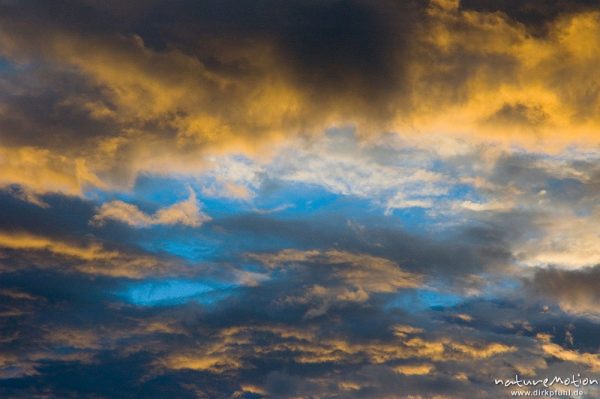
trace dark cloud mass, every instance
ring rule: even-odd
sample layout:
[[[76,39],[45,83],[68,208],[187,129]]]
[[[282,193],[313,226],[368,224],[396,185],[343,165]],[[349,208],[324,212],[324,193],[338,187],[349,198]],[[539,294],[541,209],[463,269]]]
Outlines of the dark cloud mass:
[[[598,311],[597,305],[599,299],[598,286],[600,275],[600,267],[596,266],[585,269],[569,271],[569,270],[546,269],[537,271],[530,283],[530,288],[534,290],[539,295],[546,296],[558,303],[559,305],[568,310],[584,314],[590,314],[597,317]]]
[[[532,33],[537,34],[547,34],[549,25],[556,19],[566,15],[583,11],[597,10],[600,5],[598,1],[594,0],[558,1],[534,0],[530,1],[506,0],[493,1],[489,0],[460,0],[460,7],[467,10],[471,10],[491,12],[501,12],[518,22],[523,24],[530,28]]]
[[[402,89],[404,60],[409,57],[409,42],[417,20],[422,19],[424,5],[416,2],[306,1],[277,2],[263,1],[222,2],[218,1],[193,2],[182,1],[172,3],[152,2],[110,7],[105,4],[61,2],[51,4],[31,2],[17,6],[4,5],[6,27],[20,35],[15,38],[29,48],[29,55],[42,54],[53,56],[54,40],[86,39],[101,45],[112,38],[136,36],[160,58],[174,49],[191,60],[185,65],[165,61],[175,69],[184,68],[183,73],[194,75],[193,67],[197,69],[199,79],[203,71],[231,83],[225,87],[218,87],[219,81],[206,82],[214,92],[213,101],[227,101],[240,90],[253,90],[243,86],[268,83],[271,73],[290,81],[287,83],[299,91],[311,113],[322,107],[335,110],[340,97],[348,97],[350,107],[372,113],[386,113],[394,111],[395,93]],[[140,49],[131,48],[134,61],[143,54],[135,54]],[[266,61],[274,65],[263,65],[262,56],[274,58]],[[145,70],[153,65],[141,65]],[[171,112],[179,112],[176,106]],[[43,37],[49,31],[51,36]]]

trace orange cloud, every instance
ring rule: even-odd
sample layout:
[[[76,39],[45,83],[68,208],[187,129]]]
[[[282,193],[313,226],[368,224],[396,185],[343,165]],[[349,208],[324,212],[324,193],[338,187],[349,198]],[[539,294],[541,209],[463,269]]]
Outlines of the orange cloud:
[[[105,187],[104,183],[91,171],[85,158],[81,157],[75,159],[55,153],[47,149],[32,147],[9,148],[0,146],[0,187],[5,187],[12,184],[18,184],[30,188],[35,192],[60,192],[72,195],[81,195],[85,186]]]
[[[175,369],[191,369],[219,373],[250,366],[244,360],[259,356],[268,356],[286,352],[298,363],[307,364],[328,363],[359,364],[365,362],[372,364],[387,364],[397,372],[406,375],[422,375],[433,371],[435,367],[431,362],[464,362],[487,359],[499,355],[517,351],[514,347],[494,342],[462,342],[447,338],[439,340],[432,340],[421,337],[399,337],[390,341],[375,340],[364,342],[354,342],[341,337],[327,337],[318,335],[309,329],[271,326],[266,325],[228,328],[218,332],[214,337],[190,351],[172,353],[163,358],[160,364],[164,367]],[[256,345],[256,339],[264,339],[265,335],[269,337],[270,346]],[[402,360],[413,360],[405,365],[394,364]]]
[[[120,277],[141,278],[145,276],[170,272],[179,273],[184,271],[181,267],[166,260],[160,260],[148,255],[122,252],[114,250],[108,250],[98,243],[92,243],[85,245],[80,245],[46,237],[25,233],[12,233],[0,232],[0,249],[19,251],[15,254],[10,255],[15,258],[20,257],[28,258],[30,263],[34,264],[38,267],[60,267],[71,268],[80,272],[90,274]],[[43,254],[48,253],[63,258],[68,261],[58,263],[53,259]]]
[[[393,368],[396,373],[407,375],[427,375],[431,373],[435,369],[434,365],[430,364],[411,364],[407,365],[400,365]]]
[[[100,121],[109,125],[96,137],[66,126],[62,146],[50,149],[25,143],[0,149],[0,184],[22,184],[42,192],[57,191],[78,195],[86,185],[128,187],[139,173],[195,173],[206,166],[206,154],[240,153],[258,157],[270,156],[283,139],[314,134],[332,126],[356,124],[361,135],[393,130],[406,134],[448,134],[512,142],[542,150],[554,150],[570,144],[598,145],[600,95],[591,89],[600,84],[595,72],[598,63],[600,23],[598,11],[583,11],[565,14],[548,23],[548,33],[543,36],[530,35],[526,28],[503,14],[461,9],[454,1],[433,1],[418,17],[421,22],[409,30],[405,45],[390,43],[380,61],[381,76],[363,76],[360,64],[334,68],[339,80],[329,76],[320,86],[306,78],[308,65],[295,65],[281,45],[280,37],[254,37],[238,41],[212,37],[194,54],[175,43],[159,51],[138,37],[115,33],[79,35],[65,27],[49,23],[35,25],[11,19],[0,32],[0,53],[17,62],[36,61],[75,69],[78,77],[84,76],[100,93],[92,99],[75,92],[61,103],[63,107],[82,110],[91,123]],[[212,67],[203,59],[212,57],[223,66],[236,65],[237,72]],[[400,35],[383,21],[382,40]],[[248,196],[244,191],[231,187],[240,196]],[[23,136],[17,129],[9,135]]]
[[[86,261],[103,260],[109,260],[114,259],[120,255],[115,251],[107,251],[97,244],[92,244],[88,246],[77,246],[52,239],[23,233],[8,234],[10,233],[0,233],[0,247],[18,250],[49,251],[52,253],[63,256],[72,257]]]
[[[148,215],[135,206],[121,201],[113,201],[102,204],[97,213],[91,221],[96,224],[102,224],[109,219],[123,222],[136,227],[145,227],[153,225],[173,225],[178,224],[188,226],[197,227],[205,222],[210,220],[211,218],[202,212],[199,207],[195,192],[190,189],[190,194],[188,199],[159,210],[153,215]]]
[[[573,143],[598,144],[597,129],[600,121],[594,111],[600,104],[600,96],[591,94],[588,89],[598,84],[597,78],[590,72],[598,62],[597,49],[600,44],[596,34],[600,29],[599,14],[594,11],[566,14],[550,24],[548,36],[532,36],[523,25],[516,23],[501,13],[488,13],[460,9],[455,2],[432,2],[428,10],[429,19],[415,42],[417,55],[411,64],[411,75],[415,126],[422,132],[434,131],[466,133],[480,137],[512,141],[539,149],[550,149]]]
[[[290,249],[286,249],[277,253],[269,254],[248,254],[249,258],[256,259],[270,268],[300,267],[304,266],[329,268],[329,272],[337,279],[337,283],[325,285],[313,284],[303,295],[286,297],[286,301],[293,303],[301,303],[314,305],[304,316],[310,318],[319,316],[327,312],[333,304],[341,302],[366,302],[372,293],[388,293],[395,292],[401,289],[419,287],[424,283],[421,275],[408,272],[390,260],[365,254],[357,254],[345,251],[335,250],[322,251],[314,250],[301,251]]]
[[[588,353],[583,353],[576,351],[565,349],[559,345],[547,342],[542,344],[542,348],[545,354],[547,354],[561,360],[584,365],[595,371],[600,371],[600,357],[598,354]]]

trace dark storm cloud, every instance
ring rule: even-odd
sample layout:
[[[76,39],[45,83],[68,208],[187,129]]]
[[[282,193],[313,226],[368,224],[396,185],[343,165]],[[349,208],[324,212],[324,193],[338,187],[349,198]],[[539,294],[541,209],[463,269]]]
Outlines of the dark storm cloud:
[[[46,205],[41,207],[16,196],[19,192],[19,187],[11,187],[7,190],[0,190],[0,206],[5,211],[0,214],[0,230],[16,232],[22,230],[41,235],[50,235],[60,238],[69,238],[82,237],[93,232],[89,222],[94,214],[94,205],[88,201],[79,198],[60,195],[47,195],[39,199]],[[114,237],[124,238],[124,232],[115,229],[108,234]]]
[[[71,35],[80,35],[90,40],[117,35],[137,35],[151,48],[160,52],[177,49],[199,61],[208,70],[226,77],[249,79],[259,78],[260,71],[242,57],[243,47],[263,43],[274,47],[284,71],[272,71],[292,75],[292,79],[312,99],[325,104],[338,101],[335,97],[348,96],[361,105],[376,113],[389,112],[396,92],[403,87],[403,64],[408,56],[410,37],[416,23],[423,18],[424,1],[397,2],[382,0],[371,2],[355,0],[274,2],[270,1],[211,1],[202,2],[180,1],[172,3],[158,2],[134,2],[128,5],[83,3],[74,1],[47,2],[27,2],[18,5],[4,4],[4,19],[8,26],[21,31],[37,51],[45,52],[35,42],[46,32],[64,31]],[[231,60],[227,60],[230,51],[236,52]]]
[[[300,1],[294,0],[286,3],[267,1],[254,2],[250,1],[235,2],[231,1],[181,2],[174,4],[162,4],[149,11],[143,22],[164,35],[165,48],[171,43],[175,46],[191,52],[210,64],[211,60],[201,53],[199,38],[224,40],[266,40],[277,45],[283,59],[297,75],[298,83],[307,84],[315,91],[326,90],[329,94],[349,92],[358,83],[357,90],[363,93],[375,84],[373,95],[386,88],[380,83],[389,84],[394,82],[399,71],[393,69],[398,53],[404,51],[415,23],[424,4],[416,1],[402,2],[381,1],[369,2],[351,0],[337,1]],[[225,66],[214,63],[214,67]]]
[[[19,334],[26,333],[19,328],[37,327],[8,344],[12,351],[3,354],[19,353],[21,361],[12,365],[30,368],[29,374],[5,378],[0,381],[0,392],[13,397],[28,397],[45,392],[54,397],[110,396],[127,398],[159,396],[168,392],[183,397],[225,398],[237,391],[249,395],[285,397],[317,395],[330,398],[347,397],[378,397],[397,394],[399,388],[406,394],[431,394],[462,395],[466,392],[493,395],[493,388],[488,380],[492,371],[508,376],[527,354],[536,357],[535,341],[527,338],[463,329],[437,320],[429,314],[411,314],[384,310],[381,306],[349,304],[322,315],[317,319],[308,319],[287,298],[303,289],[308,282],[301,278],[281,277],[263,286],[244,289],[239,295],[212,308],[192,304],[153,308],[125,306],[109,295],[112,283],[107,280],[56,277],[48,273],[37,276],[28,274],[10,275],[2,285],[3,292],[21,292],[37,299],[27,322],[23,318],[15,325]],[[403,370],[411,370],[423,364],[431,364],[434,370],[429,376],[402,374]],[[460,371],[467,373],[471,381],[467,382],[457,376]],[[25,299],[13,302],[27,310]],[[527,352],[515,353],[511,347],[518,347]],[[510,318],[499,313],[497,322]]]
[[[10,276],[5,285],[43,298],[44,292],[58,298],[66,291],[72,292],[66,298],[40,301],[31,324],[20,320],[20,328],[32,325],[43,328],[10,343],[10,348],[21,356],[15,366],[25,366],[29,361],[36,372],[22,378],[4,378],[0,384],[0,390],[15,397],[22,397],[41,392],[40,387],[55,396],[108,395],[112,397],[146,397],[154,392],[183,392],[196,386],[199,397],[227,397],[244,385],[261,385],[272,395],[288,395],[337,391],[335,374],[330,373],[333,361],[346,378],[352,381],[357,365],[368,367],[370,355],[382,338],[391,339],[390,328],[401,319],[404,324],[411,318],[353,307],[343,310],[316,323],[303,320],[302,313],[281,302],[292,287],[269,285],[222,305],[214,312],[187,307],[147,310],[117,306],[109,296],[101,301],[95,296],[109,288],[86,279],[75,281],[60,279],[71,283],[68,288],[54,287],[52,275],[43,274],[38,277],[50,283],[50,291],[40,290],[33,276],[27,275],[25,289],[19,280]],[[373,395],[387,386],[376,376],[382,374],[399,384],[393,373],[382,366],[378,366],[358,379],[375,385],[362,393]],[[308,384],[285,386],[275,383],[276,375],[282,369],[291,379],[304,379]],[[335,340],[349,338],[349,345],[356,346],[358,353],[349,352],[341,346],[339,355],[335,349]],[[325,320],[336,325],[336,332],[323,328]],[[332,382],[325,385],[319,378],[324,372]],[[164,370],[156,361],[163,357],[169,366]],[[220,358],[223,363],[211,363],[211,356]],[[418,384],[412,389],[421,391],[426,387]],[[71,357],[61,355],[68,347]],[[320,351],[327,357],[319,361]],[[315,340],[314,333],[321,337],[321,342]],[[164,323],[158,328],[152,321]],[[117,384],[106,384],[114,379]],[[235,362],[242,362],[240,369]]]
[[[448,307],[433,314],[433,317],[442,319],[447,322],[474,329],[483,334],[492,334],[535,338],[539,334],[548,334],[554,343],[583,352],[594,352],[599,344],[597,336],[600,326],[597,319],[591,319],[584,314],[577,314],[566,312],[556,305],[555,298],[550,288],[538,286],[539,290],[535,291],[533,287],[524,282],[524,289],[520,293],[508,292],[506,296],[492,299],[475,298],[464,302],[452,307]]]
[[[263,253],[263,262],[276,262],[270,279],[255,286],[234,288],[228,297],[211,305],[189,303],[152,307],[132,306],[116,295],[129,284],[130,280],[43,271],[25,271],[5,273],[0,284],[0,294],[5,298],[2,317],[9,321],[1,332],[6,340],[1,353],[7,361],[1,371],[0,392],[16,398],[47,394],[56,397],[160,397],[166,393],[183,397],[227,398],[237,392],[238,397],[270,397],[319,396],[331,398],[378,397],[397,394],[399,388],[406,394],[444,394],[459,397],[467,392],[485,397],[501,394],[490,383],[493,373],[507,377],[526,367],[544,367],[544,356],[538,349],[534,334],[545,329],[526,329],[524,336],[515,335],[516,315],[525,322],[540,309],[508,303],[485,307],[466,304],[460,307],[419,312],[385,307],[396,293],[378,292],[382,284],[391,284],[401,267],[375,257],[337,251],[299,251],[271,259]],[[440,315],[467,312],[473,319],[465,325]],[[352,296],[342,290],[361,284],[369,297]],[[386,279],[372,280],[381,271],[389,274]],[[356,273],[370,268],[372,272],[362,277]],[[417,374],[428,368],[433,368],[429,376]],[[322,307],[324,300],[330,300],[328,307]],[[321,311],[308,313],[316,307]]]
[[[45,183],[13,173],[12,183],[28,185],[38,192],[56,191],[79,192],[86,186],[130,186],[139,172],[181,168],[171,161],[184,156],[187,168],[200,169],[207,148],[233,148],[244,153],[302,131],[314,132],[333,119],[348,118],[366,121],[388,121],[404,104],[398,94],[406,89],[405,65],[411,57],[411,38],[416,25],[424,16],[424,4],[413,2],[338,0],[322,2],[310,1],[275,2],[271,1],[144,2],[123,4],[62,1],[50,4],[45,2],[2,3],[2,53],[9,61],[10,71],[0,77],[7,92],[2,99],[0,128],[9,149],[36,147],[48,151],[36,167],[41,171],[58,169],[62,178],[71,180],[68,190],[55,184],[56,174]],[[23,156],[15,156],[14,164],[24,163]]]
[[[129,251],[136,251],[136,231],[119,224],[111,224],[100,229],[89,223],[95,213],[95,206],[93,202],[76,197],[50,194],[38,198],[45,206],[40,206],[15,196],[15,192],[19,191],[19,187],[9,187],[9,190],[0,190],[0,206],[4,210],[0,215],[0,232],[17,235],[22,233],[64,241],[80,245],[96,240],[107,244],[113,248],[125,248]]]
[[[0,100],[2,104],[0,123],[0,129],[3,133],[3,144],[13,147],[26,146],[35,146],[55,150],[64,149],[67,141],[71,150],[80,151],[88,144],[87,140],[102,137],[107,137],[119,133],[109,121],[94,118],[91,114],[92,110],[86,107],[86,100],[90,104],[102,96],[101,90],[91,85],[83,78],[73,74],[73,70],[63,70],[37,66],[19,67],[8,76],[0,79],[0,86],[3,90]]]
[[[394,392],[399,386],[415,394],[462,391],[476,388],[454,379],[455,366],[476,359],[490,365],[500,353],[511,354],[516,343],[505,337],[474,333],[465,341],[463,332],[445,322],[397,308],[385,308],[398,291],[419,289],[421,272],[458,274],[480,270],[477,263],[484,260],[475,250],[459,257],[461,250],[452,250],[453,244],[433,243],[397,230],[382,230],[358,237],[342,219],[331,218],[331,224],[317,226],[313,220],[283,221],[256,215],[243,224],[243,217],[212,221],[215,235],[225,234],[229,243],[239,241],[238,235],[261,238],[274,235],[309,250],[292,252],[292,260],[283,258],[274,269],[253,270],[269,274],[269,279],[252,286],[233,287],[224,298],[209,306],[192,303],[150,307],[128,305],[120,294],[133,282],[124,275],[68,271],[60,267],[37,267],[55,262],[68,266],[72,262],[46,256],[23,256],[24,248],[14,252],[2,264],[18,263],[20,267],[4,270],[0,291],[4,302],[0,316],[4,318],[0,392],[13,397],[29,397],[46,393],[56,397],[82,396],[143,397],[168,393],[180,396],[219,398],[234,394],[274,396],[314,395],[342,397],[376,397]],[[93,213],[90,204],[77,198],[47,195],[40,198],[48,207],[40,207],[5,193],[2,202],[8,211],[2,219],[4,229],[20,228],[40,236],[66,239],[74,235],[99,234],[112,249],[112,239],[127,240],[126,228],[106,225],[104,232],[82,222]],[[260,259],[267,267],[277,252],[258,254],[264,258],[241,258],[251,248],[230,246],[225,266],[232,263],[247,265]],[[401,374],[430,363],[441,373],[428,377]],[[449,271],[449,259],[462,264]],[[284,384],[288,379],[306,381],[302,384]],[[440,334],[422,331],[442,327]],[[379,256],[398,259],[398,264]],[[479,238],[474,248],[486,241]]]
[[[600,299],[600,294],[598,291],[598,284],[600,284],[600,266],[596,266],[577,270],[568,270],[548,269],[538,270],[529,284],[529,287],[533,292],[541,297],[546,298],[557,303],[566,310],[576,313],[588,314],[594,317],[598,316],[597,304]]]
[[[594,156],[580,159],[555,159],[540,154],[526,153],[504,153],[496,160],[488,178],[489,182],[503,189],[517,190],[523,199],[522,205],[529,204],[533,201],[541,199],[563,209],[567,208],[578,213],[592,213],[598,201],[600,194],[600,171]],[[557,209],[543,207],[537,207],[538,212],[546,213]]]
[[[509,0],[460,0],[460,7],[463,9],[490,12],[502,12],[512,19],[527,26],[534,34],[542,34],[547,33],[548,25],[556,19],[569,14],[583,11],[596,10],[600,9],[600,3],[596,0],[578,0],[574,1],[562,0],[556,1],[534,0],[529,1]]]
[[[261,241],[267,246],[264,250],[275,251],[277,246],[312,249],[337,249],[360,253],[365,253],[391,260],[400,264],[408,270],[436,274],[440,276],[457,276],[500,268],[511,259],[511,255],[507,235],[512,234],[501,229],[506,225],[489,223],[478,225],[459,227],[452,231],[443,239],[424,237],[403,230],[397,227],[385,226],[387,220],[370,220],[365,229],[358,231],[351,226],[347,219],[333,213],[328,213],[326,217],[322,216],[317,219],[289,220],[282,220],[263,215],[253,214],[236,216],[215,221],[215,227],[224,229],[223,233],[229,235],[248,234],[252,237],[264,237],[265,240],[257,240],[259,249]],[[373,224],[383,224],[384,227],[368,227]],[[275,243],[276,247],[268,246],[269,241]],[[270,240],[277,237],[277,241]]]
[[[0,190],[0,201],[3,211],[0,215],[0,268],[7,272],[28,269],[58,270],[67,273],[85,273],[93,275],[112,275],[118,277],[137,277],[153,275],[182,275],[192,271],[187,261],[164,253],[151,253],[139,246],[144,237],[134,229],[118,223],[109,223],[100,227],[90,223],[95,212],[95,206],[93,202],[75,197],[51,194],[36,198],[42,205],[32,203],[18,196],[19,187],[12,187],[7,190]]]

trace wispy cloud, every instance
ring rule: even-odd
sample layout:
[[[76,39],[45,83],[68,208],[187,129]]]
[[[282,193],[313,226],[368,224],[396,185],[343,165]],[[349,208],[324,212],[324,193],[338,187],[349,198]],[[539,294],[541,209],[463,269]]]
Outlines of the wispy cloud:
[[[193,227],[197,227],[207,221],[212,219],[201,211],[194,191],[190,189],[190,194],[188,199],[158,210],[152,215],[146,214],[134,205],[126,203],[122,201],[113,201],[104,203],[98,210],[97,214],[93,217],[92,222],[96,224],[102,224],[108,219],[122,222],[135,227],[146,227],[154,225],[172,225],[179,224]]]

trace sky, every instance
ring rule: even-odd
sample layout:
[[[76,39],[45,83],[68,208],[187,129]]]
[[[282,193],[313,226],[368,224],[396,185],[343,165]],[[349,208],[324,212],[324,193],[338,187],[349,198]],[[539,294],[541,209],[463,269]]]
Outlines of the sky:
[[[325,399],[382,398],[426,399],[503,398],[534,387],[502,387],[494,379],[600,378],[600,74],[600,2],[593,0],[288,0],[114,1],[78,0],[0,0],[0,398],[122,398]],[[600,385],[583,386],[584,397],[600,397]]]

